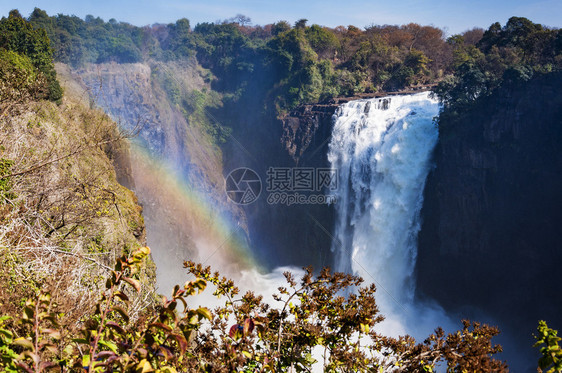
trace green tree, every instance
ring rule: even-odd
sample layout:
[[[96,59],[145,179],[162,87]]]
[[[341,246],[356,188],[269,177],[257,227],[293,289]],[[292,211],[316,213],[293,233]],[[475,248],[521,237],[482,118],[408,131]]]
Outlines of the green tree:
[[[535,335],[536,343],[533,345],[540,348],[541,357],[538,363],[539,372],[546,371],[546,373],[558,373],[562,372],[562,350],[559,345],[561,338],[557,336],[558,331],[550,328],[545,321],[539,321],[539,324],[537,328],[537,335]]]
[[[289,31],[291,28],[290,24],[286,21],[280,21],[276,23],[275,23],[272,28],[272,33],[275,37],[276,36],[282,33]]]
[[[299,20],[295,22],[295,28],[300,29],[304,29],[306,28],[306,24],[308,21],[308,19],[306,19],[302,18],[304,19],[299,19]]]
[[[340,43],[336,36],[329,30],[318,25],[313,25],[306,29],[305,33],[306,37],[309,42],[311,46],[319,56],[326,58],[333,58],[335,53],[340,46]]]
[[[164,48],[173,52],[178,57],[194,56],[194,54],[192,38],[190,37],[191,31],[190,23],[188,19],[182,18],[174,24],[169,24],[167,27],[169,31],[169,35],[164,44]]]
[[[32,25],[20,16],[18,11],[12,11],[8,18],[3,17],[0,21],[0,48],[18,53],[29,57],[34,67],[42,73],[47,79],[47,99],[54,101],[59,101],[62,97],[62,89],[56,78],[53,61],[53,52],[51,48],[49,39],[44,29],[34,29]]]

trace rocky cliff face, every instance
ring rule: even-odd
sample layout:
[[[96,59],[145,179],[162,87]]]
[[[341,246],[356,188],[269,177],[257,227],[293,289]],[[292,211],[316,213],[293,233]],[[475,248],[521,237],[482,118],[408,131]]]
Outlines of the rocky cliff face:
[[[269,203],[265,194],[268,167],[327,167],[327,145],[331,133],[332,115],[337,107],[337,103],[298,109],[289,119],[280,121],[262,113],[263,97],[256,96],[255,101],[229,105],[210,110],[206,114],[216,120],[233,128],[233,134],[220,150],[208,137],[199,123],[189,120],[173,101],[168,83],[180,86],[179,97],[191,102],[191,92],[208,89],[198,67],[193,65],[145,64],[110,64],[90,65],[73,73],[89,89],[92,102],[100,106],[120,123],[121,127],[136,134],[135,140],[144,150],[142,154],[133,151],[131,165],[124,165],[133,175],[134,188],[144,208],[149,244],[152,248],[159,271],[160,287],[171,285],[161,279],[182,276],[181,261],[188,258],[197,259],[197,244],[203,242],[212,251],[221,246],[222,242],[208,243],[221,237],[210,238],[205,230],[211,223],[190,206],[184,206],[184,196],[172,194],[168,186],[169,180],[156,170],[162,168],[161,160],[171,161],[176,177],[185,180],[212,200],[217,214],[229,215],[241,232],[246,232],[254,257],[265,266],[313,264],[316,268],[331,264],[330,255],[333,208],[328,205],[293,204],[289,206]],[[224,188],[224,177],[237,167],[246,167],[256,170],[261,177],[264,192],[258,201],[248,206],[237,206],[227,200]]]
[[[232,128],[232,134],[220,148],[210,140],[201,123],[190,119],[181,108],[198,100],[191,92],[210,90],[201,68],[193,61],[187,64],[171,63],[106,64],[90,65],[74,73],[90,90],[91,100],[102,107],[126,129],[137,134],[136,140],[152,159],[144,159],[134,152],[131,165],[124,165],[134,175],[134,186],[145,208],[149,244],[156,248],[155,253],[165,250],[167,259],[160,260],[160,268],[173,266],[194,254],[198,233],[208,224],[193,218],[194,212],[191,208],[182,209],[166,188],[159,175],[152,172],[161,166],[154,158],[165,160],[170,164],[177,176],[211,199],[218,214],[228,215],[235,225],[243,228],[256,259],[265,266],[294,265],[313,265],[317,268],[332,264],[331,253],[334,210],[332,205],[303,203],[271,203],[267,189],[269,168],[328,168],[327,151],[332,128],[332,117],[339,104],[362,97],[335,99],[327,103],[301,106],[280,120],[264,110],[264,93],[247,96],[243,102],[225,100],[225,105],[209,109],[204,113],[207,118]],[[224,188],[224,178],[233,170],[241,167],[254,169],[262,179],[263,193],[255,203],[245,206],[237,206],[227,200]],[[161,251],[156,246],[166,246]]]
[[[278,266],[287,265],[305,266],[312,265],[317,269],[332,264],[331,255],[331,232],[333,228],[333,206],[327,204],[295,203],[283,203],[275,199],[275,191],[268,191],[268,172],[270,168],[290,170],[294,168],[320,168],[329,167],[327,159],[327,150],[332,127],[332,117],[338,105],[334,104],[302,106],[280,120],[262,111],[263,99],[256,96],[256,102],[248,102],[225,108],[216,116],[230,122],[233,129],[232,139],[223,148],[226,173],[240,167],[252,168],[260,177],[262,182],[262,193],[254,203],[243,207],[248,220],[249,236],[252,248],[259,262],[270,269]],[[317,193],[287,190],[283,194],[293,196],[298,193],[305,196]]]
[[[335,103],[331,104],[304,105],[297,108],[281,119],[282,123],[283,131],[281,142],[295,163],[298,164],[302,157],[306,155],[312,157],[317,153],[321,151],[325,142],[330,139],[332,118],[339,104]]]
[[[133,178],[130,182],[144,208],[148,242],[158,268],[158,280],[161,291],[168,291],[174,284],[184,281],[183,261],[188,259],[204,261],[206,250],[210,252],[220,247],[225,255],[220,255],[225,262],[242,263],[242,260],[233,259],[236,234],[227,239],[218,235],[216,231],[230,219],[236,222],[242,235],[247,228],[244,212],[237,206],[228,202],[224,189],[222,153],[215,141],[206,131],[203,121],[193,120],[174,99],[197,100],[201,96],[191,97],[208,88],[201,75],[202,71],[198,64],[156,63],[90,65],[73,73],[75,78],[88,88],[90,100],[101,107],[119,123],[121,128],[132,135],[133,148],[130,164],[123,166],[129,168]],[[215,255],[215,266],[228,274],[228,270],[221,267],[219,255]]]
[[[485,310],[491,320],[497,320],[503,330],[511,333],[530,351],[531,335],[539,319],[545,319],[556,328],[562,327],[562,299],[558,295],[562,290],[559,272],[562,259],[560,223],[562,219],[562,95],[559,89],[562,83],[562,74],[552,74],[504,88],[460,117],[440,122],[440,142],[435,152],[435,168],[428,178],[422,215],[424,223],[420,233],[417,272],[418,293],[433,297],[450,310],[460,312],[465,318],[483,314],[476,309]]]
[[[377,93],[363,94],[353,97],[345,97],[335,98],[323,103],[299,106],[281,119],[283,131],[281,141],[284,147],[293,160],[298,164],[303,157],[313,158],[319,151],[318,146],[323,150],[328,150],[322,146],[329,141],[331,134],[332,126],[331,128],[332,117],[339,106],[347,102],[366,98],[381,97],[403,94],[408,94],[425,91],[433,87],[429,85],[404,90],[397,92],[381,92]],[[318,157],[315,162],[322,162]]]

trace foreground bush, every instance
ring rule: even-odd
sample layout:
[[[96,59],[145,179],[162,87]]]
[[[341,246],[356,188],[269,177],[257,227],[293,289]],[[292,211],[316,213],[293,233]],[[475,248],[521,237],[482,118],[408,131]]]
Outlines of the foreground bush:
[[[178,371],[223,372],[243,371],[252,372],[310,371],[313,364],[321,364],[326,372],[409,371],[433,371],[438,364],[446,364],[450,372],[468,371],[473,372],[508,371],[506,365],[492,357],[502,348],[491,344],[491,338],[499,333],[496,328],[464,321],[462,330],[447,335],[439,328],[421,344],[410,337],[391,338],[376,333],[372,328],[383,319],[376,306],[374,285],[362,286],[362,279],[355,276],[323,270],[316,277],[309,267],[298,281],[291,273],[285,273],[287,286],[279,288],[274,297],[279,306],[264,303],[262,297],[249,292],[241,296],[233,282],[194,262],[185,262],[184,266],[193,278],[181,287],[176,285],[170,298],[163,297],[159,306],[145,311],[134,321],[129,320],[128,308],[130,295],[140,289],[140,283],[135,278],[150,250],[144,247],[118,259],[99,301],[93,310],[84,317],[79,335],[67,335],[49,295],[42,293],[26,303],[23,314],[18,320],[0,319],[0,366],[3,371],[45,372],[49,371],[128,372],[174,372]],[[224,304],[212,311],[205,307],[191,307],[191,298],[205,290],[207,286],[214,287],[214,296],[225,299]],[[313,356],[322,356],[323,361],[316,361]]]

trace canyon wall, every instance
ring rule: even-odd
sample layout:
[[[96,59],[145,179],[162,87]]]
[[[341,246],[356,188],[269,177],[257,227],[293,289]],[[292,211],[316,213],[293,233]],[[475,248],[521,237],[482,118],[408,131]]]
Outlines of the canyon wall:
[[[562,220],[562,94],[560,90],[562,74],[558,73],[539,77],[527,82],[520,82],[505,86],[491,96],[477,102],[469,111],[458,116],[444,117],[440,123],[440,141],[435,151],[435,168],[428,178],[422,215],[423,225],[420,233],[417,267],[417,288],[420,295],[432,297],[449,310],[466,317],[477,317],[485,311],[489,320],[498,322],[502,329],[526,346],[528,351],[533,342],[532,335],[539,319],[545,319],[552,327],[561,328],[562,286],[560,274],[562,231],[560,227]]]

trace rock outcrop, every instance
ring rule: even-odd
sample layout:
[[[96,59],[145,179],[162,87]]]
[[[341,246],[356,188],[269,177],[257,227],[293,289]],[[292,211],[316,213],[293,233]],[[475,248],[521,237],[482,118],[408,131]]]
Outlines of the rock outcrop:
[[[331,132],[331,126],[332,118],[339,104],[335,103],[331,104],[303,105],[297,108],[281,119],[283,127],[283,133],[281,141],[287,151],[297,165],[301,158],[306,154],[310,156],[319,150],[317,146],[321,146],[330,138]]]
[[[557,73],[540,77],[503,88],[491,96],[479,102],[468,112],[454,119],[444,119],[440,124],[440,142],[435,151],[435,168],[428,178],[422,215],[423,225],[420,233],[417,269],[418,293],[431,296],[448,309],[460,312],[463,317],[479,317],[484,309],[490,320],[498,320],[500,328],[526,346],[526,354],[532,342],[532,334],[539,319],[545,319],[556,328],[562,327],[562,308],[560,266],[562,262],[561,237],[562,208],[562,95],[559,88],[562,83],[562,74]]]

